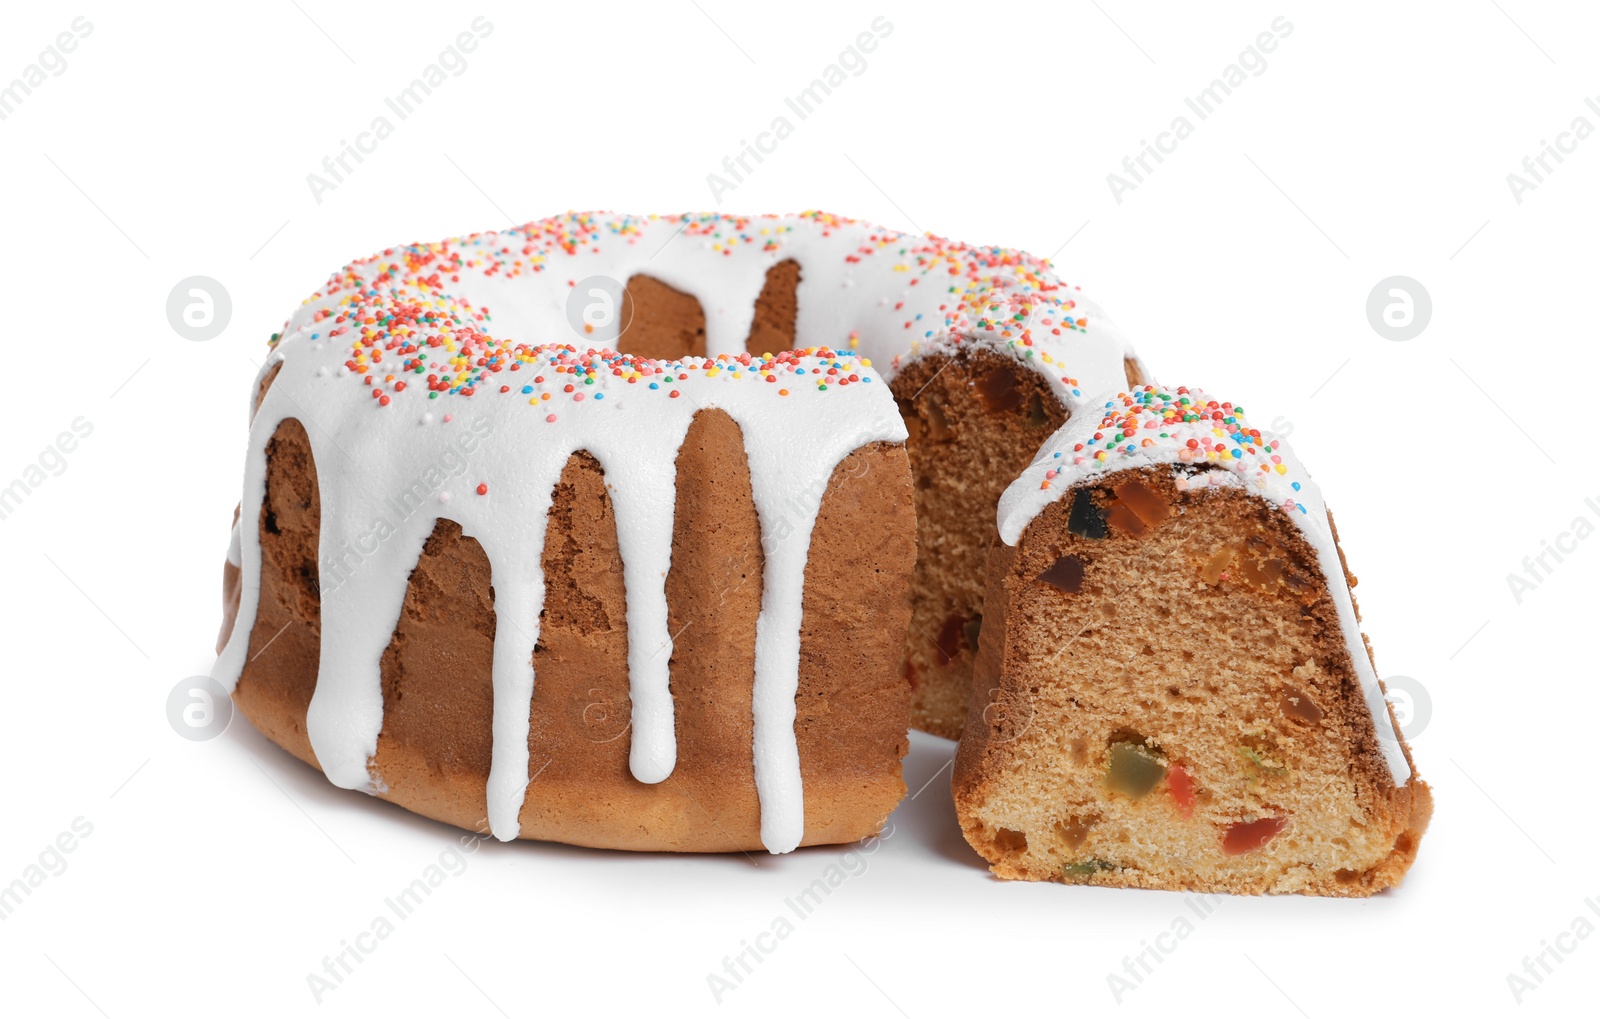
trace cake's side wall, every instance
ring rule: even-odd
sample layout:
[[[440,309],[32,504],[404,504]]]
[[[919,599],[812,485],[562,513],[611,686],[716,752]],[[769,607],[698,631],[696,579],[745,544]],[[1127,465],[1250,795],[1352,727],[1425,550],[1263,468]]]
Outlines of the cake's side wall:
[[[675,774],[656,786],[639,783],[629,773],[626,603],[615,525],[599,463],[576,453],[563,473],[547,531],[545,566],[550,587],[535,656],[536,678],[530,730],[530,784],[521,835],[608,848],[701,851],[760,850],[759,811],[753,777],[750,711],[755,629],[762,584],[760,535],[740,431],[727,415],[715,410],[698,415],[680,458],[680,479],[668,600],[675,638],[672,673],[679,757]],[[916,554],[910,471],[903,446],[879,442],[855,451],[835,469],[820,509],[807,568],[796,727],[806,799],[804,844],[845,842],[875,833],[904,792],[899,763],[907,748],[908,694],[896,670],[909,609],[904,594]],[[422,815],[483,831],[488,764],[493,626],[515,623],[494,618],[490,570],[480,548],[450,521],[441,520],[409,582],[404,608],[382,666],[386,713],[373,768],[387,798]],[[262,598],[248,662],[235,694],[239,708],[270,738],[314,766],[304,718],[315,686],[319,633],[317,556],[320,506],[309,440],[291,418],[268,447],[268,499],[261,512]]]
[[[309,438],[299,421],[289,417],[278,426],[267,446],[266,497],[257,515],[242,514],[238,525],[259,527],[261,548],[260,598],[247,653],[248,660],[233,694],[237,706],[266,736],[308,764],[317,764],[305,726],[306,712],[314,691],[320,650],[318,555],[321,501]]]
[[[907,443],[915,484],[919,555],[912,585],[912,613],[901,670],[911,688],[913,727],[946,738],[958,738],[965,719],[973,665],[983,626],[985,560],[995,532],[995,507],[1003,490],[1030,461],[1041,442],[1065,421],[1069,414],[1040,375],[1008,355],[976,347],[958,354],[931,354],[906,365],[890,384],[910,434]]]

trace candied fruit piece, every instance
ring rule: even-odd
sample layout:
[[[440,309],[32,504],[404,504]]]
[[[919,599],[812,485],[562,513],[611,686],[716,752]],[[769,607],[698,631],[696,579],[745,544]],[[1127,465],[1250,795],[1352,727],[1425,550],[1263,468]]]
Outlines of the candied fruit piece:
[[[1202,578],[1208,584],[1216,584],[1226,572],[1239,550],[1239,546],[1235,544],[1227,544],[1206,560],[1202,568]]]
[[[1069,883],[1080,883],[1088,880],[1097,874],[1117,869],[1115,864],[1099,858],[1092,858],[1084,861],[1066,864],[1063,868],[1064,879]]]
[[[1260,774],[1276,777],[1280,777],[1287,774],[1289,769],[1283,766],[1274,764],[1257,748],[1250,746],[1242,746],[1238,748],[1239,755],[1246,759]]]
[[[1112,791],[1121,793],[1135,800],[1141,799],[1151,791],[1167,773],[1167,767],[1158,757],[1140,743],[1120,741],[1111,744],[1107,784]]]
[[[1146,533],[1148,529],[1143,521],[1127,506],[1119,502],[1112,505],[1106,515],[1106,522],[1112,527],[1136,537],[1141,536]]]
[[[914,448],[922,441],[922,424],[918,416],[914,413],[912,404],[908,401],[902,400],[897,401],[897,407],[908,433],[908,443]]]
[[[1094,501],[1088,489],[1080,489],[1076,491],[1069,515],[1068,530],[1078,536],[1091,539],[1103,539],[1107,533],[1106,521],[1101,511]]]
[[[937,649],[945,662],[953,661],[961,652],[964,641],[964,628],[967,621],[959,615],[951,615],[945,621],[935,642]]]
[[[1172,766],[1167,775],[1169,791],[1181,818],[1187,820],[1192,817],[1195,804],[1192,779],[1185,765],[1180,763]]]
[[[1247,582],[1258,587],[1273,587],[1284,574],[1286,565],[1279,559],[1262,560],[1247,556],[1240,567],[1239,574]]]
[[[1115,487],[1114,490],[1120,503],[1126,505],[1145,525],[1153,527],[1167,518],[1170,514],[1170,508],[1164,500],[1152,490],[1137,479],[1131,479]]]
[[[1238,822],[1229,826],[1223,838],[1223,852],[1228,855],[1240,855],[1263,847],[1282,831],[1288,822],[1288,817],[1263,817],[1252,821]]]
[[[1323,716],[1322,710],[1310,697],[1295,687],[1285,685],[1280,700],[1280,708],[1287,717],[1295,721],[1313,724],[1318,724]]]
[[[1063,592],[1075,594],[1081,592],[1086,563],[1076,555],[1067,555],[1059,558],[1052,565],[1039,575],[1037,579],[1054,587]]]
[[[948,420],[941,407],[930,399],[925,405],[928,428],[927,436],[930,440],[941,442],[949,440],[955,433],[949,425]]]
[[[1023,394],[1020,380],[1016,372],[1009,365],[1001,365],[988,372],[977,380],[976,387],[979,396],[985,408],[991,412],[1011,411],[1023,405]]]
[[[1092,816],[1087,818],[1071,817],[1058,821],[1056,826],[1068,848],[1077,849],[1085,842],[1092,828],[1097,822],[1098,818]]]
[[[1030,397],[1028,401],[1023,424],[1026,429],[1033,430],[1044,427],[1048,424],[1049,420],[1045,412],[1042,399],[1039,393],[1035,392]]]

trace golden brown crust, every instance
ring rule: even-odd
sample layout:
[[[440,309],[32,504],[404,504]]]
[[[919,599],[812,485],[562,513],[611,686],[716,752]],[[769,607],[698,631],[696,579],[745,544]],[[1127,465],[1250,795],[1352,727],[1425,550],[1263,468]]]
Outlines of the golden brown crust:
[[[536,679],[530,722],[530,781],[521,836],[610,848],[720,851],[761,849],[751,750],[750,692],[763,557],[741,433],[725,412],[698,414],[680,453],[672,568],[667,581],[669,623],[675,634],[671,671],[679,754],[674,774],[656,786],[639,783],[628,772],[627,632],[621,561],[604,475],[592,456],[574,453],[558,483],[545,539],[547,594],[534,660]],[[909,468],[903,446],[877,442],[841,462],[823,499],[807,567],[796,726],[805,795],[805,844],[846,842],[874,833],[901,796],[909,697],[895,670],[909,608],[904,593],[915,555]],[[381,795],[416,812],[474,830],[483,830],[492,705],[491,661],[496,618],[487,560],[475,542],[442,519],[422,551],[381,669],[386,710],[372,771],[387,789]],[[315,765],[303,728],[317,663],[317,495],[310,446],[292,418],[280,426],[269,447],[267,500],[262,525],[263,603],[235,698],[241,709],[268,736]]]
[[[978,632],[982,629],[985,559],[995,531],[995,508],[1002,492],[1030,461],[1040,443],[1069,416],[1040,375],[1009,356],[974,347],[954,355],[929,356],[908,364],[890,383],[909,433],[907,445],[915,480],[919,555],[912,586],[912,620],[901,670],[912,691],[912,725],[919,730],[952,739],[959,737],[965,716]]]
[[[1155,468],[1114,473],[1081,484],[1041,512],[1013,549],[997,541],[991,551],[985,617],[966,729],[957,756],[953,785],[963,832],[999,877],[1206,891],[1367,895],[1399,882],[1414,857],[1431,813],[1431,792],[1418,777],[1395,787],[1312,546],[1286,517],[1234,488],[1178,487],[1179,469]],[[1112,791],[1107,779],[1115,743],[1142,746],[1164,766],[1160,785],[1136,796]],[[1231,856],[1226,850],[1230,831],[1264,820],[1285,826],[1263,846]],[[1080,491],[1105,525],[1103,537],[1071,520]],[[1180,765],[1196,798],[1186,818],[1171,776]]]
[[[265,735],[308,764],[317,764],[304,725],[315,682],[320,651],[320,622],[317,561],[320,524],[320,495],[308,437],[299,421],[289,418],[279,424],[267,446],[266,494],[258,519],[261,550],[261,577],[258,608],[247,651],[247,661],[233,695],[237,706]]]

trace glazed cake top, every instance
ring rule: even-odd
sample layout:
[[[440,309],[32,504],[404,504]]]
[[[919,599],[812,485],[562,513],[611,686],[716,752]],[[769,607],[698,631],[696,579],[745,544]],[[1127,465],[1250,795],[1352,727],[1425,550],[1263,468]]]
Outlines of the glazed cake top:
[[[1001,497],[997,519],[1001,540],[1014,547],[1040,512],[1076,485],[1119,470],[1160,465],[1191,465],[1208,469],[1178,480],[1181,488],[1208,489],[1227,487],[1241,489],[1288,516],[1314,547],[1334,605],[1347,650],[1371,710],[1378,741],[1397,786],[1407,781],[1411,772],[1365,643],[1321,491],[1306,469],[1281,438],[1250,425],[1243,408],[1196,389],[1148,385],[1129,393],[1102,396],[1097,414],[1086,409],[1066,422],[1042,447],[1032,463]]]
[[[768,269],[788,259],[799,264],[795,346],[873,362],[889,377],[910,359],[973,343],[1010,354],[1042,375],[1068,407],[1123,384],[1126,343],[1099,309],[1056,276],[1048,261],[1018,250],[911,235],[822,212],[748,217],[709,213],[657,216],[571,212],[513,228],[394,248],[344,266],[305,302],[280,335],[299,332],[312,342],[335,342],[347,352],[343,365],[370,387],[379,406],[450,397],[529,395],[505,375],[540,347],[615,348],[628,326],[617,313],[593,323],[580,312],[597,277],[615,293],[634,274],[647,275],[698,299],[705,313],[707,355],[742,355]]]

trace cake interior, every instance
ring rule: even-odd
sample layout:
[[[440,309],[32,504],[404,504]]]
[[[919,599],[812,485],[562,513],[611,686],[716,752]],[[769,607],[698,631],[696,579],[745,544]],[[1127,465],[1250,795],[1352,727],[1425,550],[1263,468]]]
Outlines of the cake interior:
[[[1038,515],[1015,548],[997,542],[992,552],[988,623],[983,630],[970,709],[975,720],[957,761],[956,794],[966,836],[1001,877],[1138,887],[1178,887],[1202,891],[1367,894],[1398,881],[1413,858],[1432,803],[1417,780],[1397,788],[1380,753],[1372,720],[1335,619],[1327,584],[1354,578],[1323,576],[1313,548],[1286,515],[1236,488],[1208,486],[1204,467],[1124,470],[1081,483]]]
[[[1028,464],[1041,443],[1067,420],[1068,414],[1041,376],[1007,356],[976,347],[956,354],[928,356],[911,363],[890,383],[909,433],[907,443],[914,479],[919,553],[911,591],[912,615],[901,672],[912,690],[913,723],[918,729],[951,739],[959,738],[966,712],[971,673],[982,625],[986,555],[995,530],[995,509],[1002,492]]]

